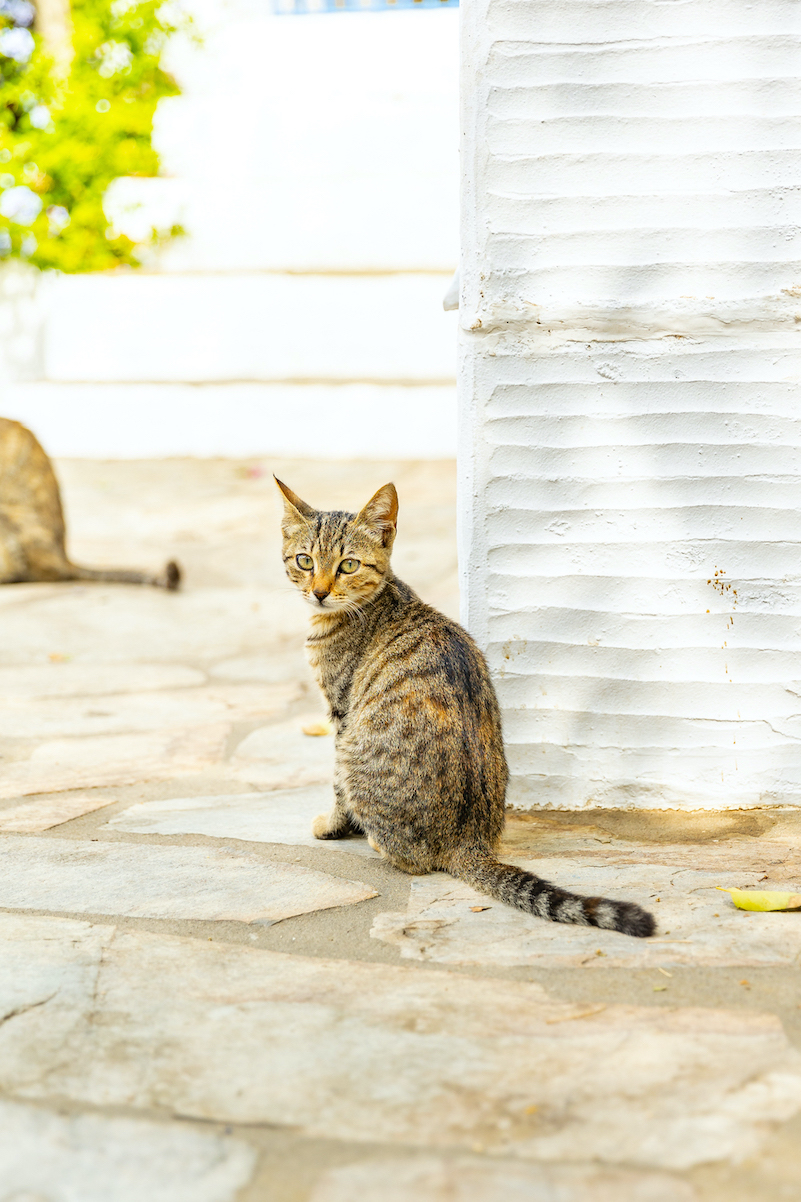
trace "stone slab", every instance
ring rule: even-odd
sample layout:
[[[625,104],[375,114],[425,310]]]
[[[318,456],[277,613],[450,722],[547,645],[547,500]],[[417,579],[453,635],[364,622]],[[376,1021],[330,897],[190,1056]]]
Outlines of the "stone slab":
[[[168,728],[145,733],[78,737],[49,740],[35,748],[29,759],[5,764],[0,779],[0,800],[33,794],[58,792],[112,785],[124,785],[147,779],[168,779],[213,768],[222,760],[231,726],[220,722],[187,728]]]
[[[370,886],[295,865],[274,864],[239,850],[211,847],[164,846],[7,836],[0,841],[0,908],[27,909],[171,919],[218,920],[271,923],[298,914],[355,903],[377,895]]]
[[[206,662],[212,649],[215,659],[233,658],[253,648],[291,637],[302,645],[306,632],[306,609],[292,592],[275,589],[278,567],[269,571],[270,585],[250,587],[244,581],[254,577],[243,574],[243,587],[193,587],[192,581],[179,593],[113,584],[24,584],[0,589],[0,658],[4,666],[44,663],[52,655],[93,662],[117,663],[130,661],[133,648],[139,661]],[[108,565],[137,566],[125,556],[124,544],[110,532],[111,552],[103,558]],[[148,551],[154,571],[164,563]],[[206,538],[205,554],[212,553]]]
[[[801,875],[801,816],[781,811],[760,811],[757,815],[747,812],[715,814],[640,813],[639,834],[624,835],[620,829],[632,815],[621,812],[613,816],[606,829],[591,825],[565,825],[545,813],[525,819],[508,819],[501,848],[504,860],[569,857],[610,864],[636,864],[651,863],[726,873],[751,872],[791,881]],[[742,830],[732,832],[730,827],[740,825]]]
[[[312,681],[311,673],[301,645],[297,645],[290,650],[258,655],[240,656],[219,662],[210,667],[209,674],[214,678],[236,681],[247,681],[273,683],[295,678]]]
[[[478,1142],[489,1153],[536,1161],[613,1164],[679,1170],[704,1162],[754,1157],[772,1128],[801,1110],[801,1061],[775,1016],[748,1011],[608,1005],[590,1008],[554,1000],[536,983],[476,979],[420,969],[317,959],[72,920],[0,914],[0,1089],[29,1101],[56,1095],[82,1104],[155,1108],[197,1119],[287,1125],[310,1137],[473,1149]]]
[[[233,1202],[240,1188],[249,1182],[256,1158],[254,1150],[240,1140],[192,1130],[181,1124],[165,1124],[93,1115],[62,1115],[28,1105],[0,1100],[0,1189],[4,1202],[161,1202]]]
[[[259,728],[253,731],[238,745],[231,761],[235,776],[243,781],[269,789],[289,788],[317,784],[331,784],[334,772],[334,740],[332,736],[312,737],[305,735],[302,730],[303,725],[321,723],[321,714],[316,712],[289,721]]]
[[[94,792],[79,794],[58,794],[35,801],[16,804],[0,810],[0,832],[35,833],[50,829],[83,815],[115,803],[116,798],[100,797]]]
[[[20,665],[15,667],[0,667],[0,697],[4,700],[11,698],[37,699],[55,697],[92,696],[163,689],[186,688],[203,684],[205,679],[204,674],[196,670],[179,664],[137,663],[83,663],[54,661],[43,664]]]
[[[677,965],[793,965],[801,963],[801,914],[751,914],[736,910],[728,897],[714,887],[727,884],[733,876],[656,863],[634,864],[608,864],[565,858],[515,861],[540,876],[570,890],[587,895],[634,901],[654,912],[659,926],[653,939],[634,939],[615,932],[548,922],[498,903],[442,873],[413,880],[407,912],[377,915],[370,935],[398,947],[404,958],[451,964],[533,965],[595,969],[614,967],[636,968]],[[738,887],[773,885],[760,882],[756,873],[737,870]]]
[[[46,698],[13,697],[0,700],[0,729],[6,738],[31,739],[136,732],[237,720],[267,718],[284,714],[288,705],[300,698],[302,691],[298,683],[290,682],[261,686],[224,684],[175,690],[128,692],[78,700],[74,697]]]
[[[135,804],[109,820],[106,826],[117,831],[161,835],[194,834],[256,842],[323,847],[371,858],[380,858],[363,837],[338,840],[318,840],[311,834],[311,823],[315,817],[331,808],[333,797],[330,785],[317,785],[299,789],[276,790],[268,793],[251,793],[168,799]]]
[[[309,1202],[421,1202],[694,1202],[696,1195],[691,1185],[671,1175],[592,1166],[540,1165],[481,1159],[477,1157],[431,1157],[410,1159],[383,1158],[332,1169],[319,1180],[312,1192]]]

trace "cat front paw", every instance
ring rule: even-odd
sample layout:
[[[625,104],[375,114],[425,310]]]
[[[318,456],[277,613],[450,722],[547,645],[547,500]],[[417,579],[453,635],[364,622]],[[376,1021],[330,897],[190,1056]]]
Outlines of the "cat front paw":
[[[330,830],[330,816],[327,814],[320,814],[312,821],[312,832],[315,838],[320,839],[330,839],[339,837],[339,832]]]

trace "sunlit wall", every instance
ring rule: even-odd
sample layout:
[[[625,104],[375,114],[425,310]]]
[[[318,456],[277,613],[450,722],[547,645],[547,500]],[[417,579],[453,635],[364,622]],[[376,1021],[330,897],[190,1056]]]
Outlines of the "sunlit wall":
[[[107,196],[107,210],[120,230],[138,238],[153,224],[181,223],[188,234],[154,256],[141,271],[31,279],[7,271],[3,298],[7,381],[2,412],[30,422],[57,455],[257,454],[442,456],[455,453],[455,314],[442,312],[442,298],[456,265],[458,240],[458,12],[449,3],[372,11],[273,12],[247,0],[194,0],[194,36],[177,36],[166,57],[183,94],[160,103],[154,138],[162,157],[162,179],[119,179]]]

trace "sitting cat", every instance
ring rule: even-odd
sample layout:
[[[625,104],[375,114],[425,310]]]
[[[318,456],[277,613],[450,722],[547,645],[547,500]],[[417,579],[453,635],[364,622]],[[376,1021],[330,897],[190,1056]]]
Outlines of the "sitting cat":
[[[421,601],[390,569],[390,555],[395,537],[398,500],[393,484],[383,486],[358,514],[316,511],[278,480],[284,500],[283,555],[287,575],[314,610],[306,646],[309,661],[328,703],[336,737],[334,808],[312,824],[315,837],[328,840],[363,830],[371,846],[396,867],[413,875],[441,869],[494,898],[544,919],[616,930],[634,936],[650,936],[656,928],[652,916],[636,904],[573,895],[522,869],[500,862],[494,853],[503,828],[508,771],[503,746],[499,708],[485,660],[466,630]]]
[[[154,576],[143,572],[120,569],[93,569],[76,566],[68,559],[65,548],[65,526],[58,484],[49,459],[34,435],[19,422],[0,418],[0,584],[74,580],[91,580],[153,585],[171,590],[179,588],[181,574],[178,565],[171,560],[160,575]]]

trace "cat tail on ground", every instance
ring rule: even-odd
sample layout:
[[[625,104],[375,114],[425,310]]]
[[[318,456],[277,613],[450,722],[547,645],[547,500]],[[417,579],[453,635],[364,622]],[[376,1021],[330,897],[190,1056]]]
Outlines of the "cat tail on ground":
[[[479,849],[464,848],[455,853],[447,867],[450,874],[496,900],[541,918],[557,922],[615,930],[630,936],[647,937],[654,933],[655,923],[653,916],[636,904],[597,897],[585,897],[568,892],[523,869],[500,862],[492,853]]]
[[[99,581],[146,585],[163,588],[170,591],[176,591],[180,586],[182,575],[180,567],[175,561],[171,560],[165,566],[162,572],[155,575],[141,571],[122,569],[93,569],[70,564],[71,569],[74,573],[73,579]]]

